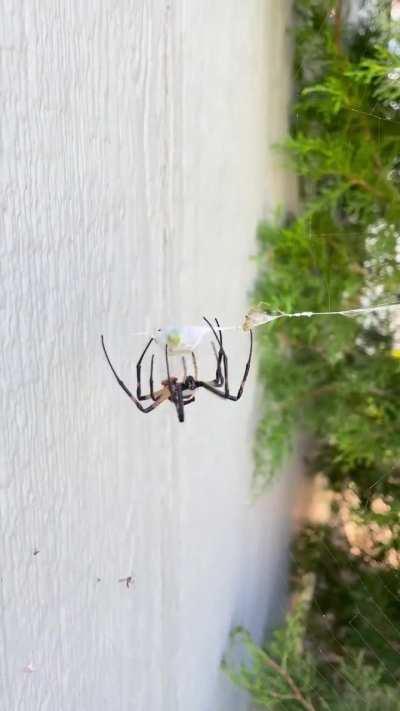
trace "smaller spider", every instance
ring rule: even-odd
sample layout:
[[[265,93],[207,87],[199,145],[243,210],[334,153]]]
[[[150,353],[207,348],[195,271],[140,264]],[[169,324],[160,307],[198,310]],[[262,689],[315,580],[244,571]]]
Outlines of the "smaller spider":
[[[134,579],[130,574],[129,576],[125,578],[121,578],[117,581],[120,583],[125,583],[127,588],[129,589],[130,585],[133,584],[134,584],[135,580]]]
[[[197,388],[203,388],[220,397],[229,400],[236,401],[240,399],[250,368],[252,354],[253,340],[252,330],[249,330],[250,338],[250,349],[241,383],[236,394],[232,395],[229,390],[228,371],[228,358],[224,349],[222,333],[218,320],[215,319],[216,329],[207,318],[203,317],[217,341],[218,349],[212,344],[217,363],[215,379],[211,381],[203,381],[198,379],[198,372],[196,358],[192,349],[191,353],[194,370],[194,376],[188,375],[185,358],[182,357],[184,377],[180,382],[177,377],[171,376],[169,361],[169,344],[165,344],[165,355],[167,378],[161,382],[162,388],[154,392],[153,379],[154,353],[151,358],[149,388],[151,394],[143,395],[141,391],[141,367],[143,359],[151,344],[155,340],[152,336],[147,344],[136,365],[137,381],[136,398],[117,374],[111,362],[105,347],[103,335],[101,338],[102,347],[108,363],[117,381],[120,386],[141,412],[148,413],[166,401],[172,402],[175,406],[179,422],[184,422],[184,407],[195,400],[193,393]],[[141,402],[150,399],[154,402],[148,406],[143,406]]]

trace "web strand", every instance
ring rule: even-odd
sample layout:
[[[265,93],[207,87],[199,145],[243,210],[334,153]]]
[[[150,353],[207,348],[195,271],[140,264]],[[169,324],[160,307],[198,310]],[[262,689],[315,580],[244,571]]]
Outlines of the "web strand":
[[[307,318],[319,316],[334,316],[332,315],[348,316],[395,310],[400,308],[400,303],[394,303],[385,305],[382,304],[375,306],[333,311],[316,312],[310,311],[296,312],[292,313],[284,312],[269,313],[261,310],[253,309],[247,314],[242,329],[246,330],[260,326],[282,318],[296,318],[305,317]]]
[[[307,318],[321,316],[352,316],[387,311],[394,311],[400,309],[400,302],[389,304],[382,304],[375,306],[333,311],[326,311],[316,312],[310,311],[292,312],[294,313],[280,311],[272,312],[265,311],[261,308],[255,307],[246,314],[244,322],[240,325],[214,326],[216,331],[222,332],[227,331],[243,330],[246,331],[264,325],[266,325],[276,320],[286,318]],[[150,337],[155,334],[147,330],[139,332],[134,332],[132,336],[146,336]],[[205,332],[209,329],[204,327]]]

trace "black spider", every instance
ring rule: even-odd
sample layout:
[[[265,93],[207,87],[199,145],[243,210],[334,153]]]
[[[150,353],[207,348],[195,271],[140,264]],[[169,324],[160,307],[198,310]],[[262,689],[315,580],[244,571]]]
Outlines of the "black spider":
[[[150,394],[142,396],[141,387],[141,364],[147,351],[154,339],[150,339],[139,359],[136,366],[137,378],[137,397],[134,396],[117,374],[111,362],[105,347],[103,335],[101,341],[105,356],[112,371],[118,383],[128,396],[135,404],[141,412],[147,413],[152,411],[161,404],[168,400],[175,405],[179,421],[184,422],[184,407],[195,400],[193,391],[201,387],[224,399],[236,401],[241,397],[249,371],[251,362],[253,342],[253,335],[251,330],[249,331],[250,337],[250,350],[243,377],[236,395],[230,395],[228,377],[228,359],[223,346],[223,339],[218,320],[215,318],[216,329],[207,318],[203,317],[210,328],[218,344],[218,351],[212,343],[217,362],[215,379],[211,381],[202,381],[198,379],[198,372],[196,358],[193,350],[191,354],[194,368],[194,376],[187,374],[186,362],[183,356],[184,379],[181,381],[170,375],[168,345],[165,346],[165,355],[167,375],[167,379],[162,381],[163,388],[154,392],[153,379],[154,353],[151,358],[149,388],[150,386]],[[144,407],[140,402],[149,399],[154,400],[148,407]]]

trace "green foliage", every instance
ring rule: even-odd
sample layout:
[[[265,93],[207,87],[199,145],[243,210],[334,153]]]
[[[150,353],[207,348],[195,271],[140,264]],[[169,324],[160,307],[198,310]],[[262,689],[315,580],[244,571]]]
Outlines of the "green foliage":
[[[271,310],[298,311],[338,310],[382,302],[382,293],[395,301],[400,287],[400,56],[389,49],[388,23],[371,19],[367,28],[343,28],[334,12],[335,2],[297,1],[296,65],[299,94],[294,108],[291,135],[280,148],[299,174],[302,203],[300,215],[262,225],[259,231],[259,273],[254,300],[266,303]],[[397,406],[400,394],[400,362],[393,355],[393,335],[389,317],[334,318],[279,320],[260,331],[261,374],[268,400],[259,428],[256,456],[258,468],[266,476],[277,470],[290,448],[298,422],[332,449],[332,459],[341,461],[344,472],[358,465],[361,477],[363,467],[381,466],[384,472],[398,467],[400,456],[400,410]],[[363,43],[357,43],[357,33],[363,35]]]
[[[298,708],[298,699],[305,699],[312,691],[316,685],[316,670],[310,654],[304,652],[303,646],[304,622],[306,608],[304,604],[299,604],[292,614],[288,615],[286,625],[276,631],[273,638],[265,649],[256,645],[249,634],[241,628],[236,628],[231,635],[231,648],[228,655],[229,659],[224,660],[223,667],[233,682],[247,690],[258,705],[268,708],[282,708],[283,701],[287,709]],[[247,658],[238,668],[234,661],[229,660],[239,652]]]
[[[362,654],[366,664],[380,666],[380,676],[387,685],[395,686],[399,684],[400,678],[398,670],[400,650],[399,646],[398,573],[393,568],[367,565],[367,557],[352,555],[341,536],[337,538],[333,529],[329,527],[307,527],[297,544],[296,557],[300,570],[311,567],[317,577],[315,596],[307,630],[308,639],[319,661],[319,667],[326,677],[330,678],[333,671],[332,660],[343,665],[350,658]]]
[[[341,711],[345,709],[350,711],[399,711],[400,705],[397,689],[385,682],[384,675],[385,669],[381,663],[367,664],[363,652],[356,654],[348,651],[335,667],[334,676],[329,671],[330,664],[318,659],[307,649],[304,638],[307,607],[300,601],[286,619],[284,626],[277,630],[269,644],[263,648],[257,645],[245,630],[238,628],[231,633],[231,649],[221,665],[234,683],[248,691],[257,708],[278,709],[290,711]],[[239,653],[246,658],[240,664],[235,660]]]
[[[275,473],[289,452],[299,427],[310,434],[315,446],[308,460],[309,474],[324,473],[309,480],[325,482],[317,500],[329,501],[328,513],[317,517],[318,505],[294,545],[292,580],[296,588],[313,579],[312,591],[305,600],[303,593],[274,638],[261,649],[242,628],[233,632],[232,645],[223,666],[233,681],[248,691],[258,708],[318,711],[326,710],[400,711],[400,475],[400,359],[389,312],[354,318],[340,316],[279,319],[259,329],[260,377],[266,392],[265,411],[258,430],[256,457],[258,473],[264,482]],[[296,23],[295,72],[298,94],[293,111],[291,134],[279,149],[299,175],[301,206],[298,216],[288,215],[262,225],[259,231],[259,272],[253,300],[263,303],[268,311],[335,311],[398,301],[400,292],[400,78],[399,30],[389,19],[389,1],[366,3],[369,13],[364,21],[353,27],[344,25],[341,0],[295,0]]]

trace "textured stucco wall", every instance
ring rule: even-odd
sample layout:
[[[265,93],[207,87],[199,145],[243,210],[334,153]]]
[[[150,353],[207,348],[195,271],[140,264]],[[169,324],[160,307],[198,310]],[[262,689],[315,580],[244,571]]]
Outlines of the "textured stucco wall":
[[[241,404],[225,403],[203,393],[187,409],[187,423],[180,425],[168,403],[151,415],[141,416],[113,382],[99,347],[99,333],[104,332],[114,361],[126,381],[134,383],[134,364],[144,341],[131,333],[173,321],[198,323],[204,313],[232,323],[242,316],[254,272],[250,261],[257,222],[286,192],[284,175],[275,167],[266,146],[286,130],[288,51],[285,30],[289,3],[266,0],[56,0],[0,0],[3,109],[0,317],[1,349],[0,536],[0,709],[18,711],[234,711],[244,706],[240,696],[218,672],[230,627],[240,622],[260,635],[284,575],[280,562],[286,544],[288,479],[255,504],[250,503],[251,446],[256,398],[254,370]],[[247,351],[247,338],[238,334],[229,338],[232,380],[237,382]],[[132,573],[137,581],[129,589],[117,580]]]

